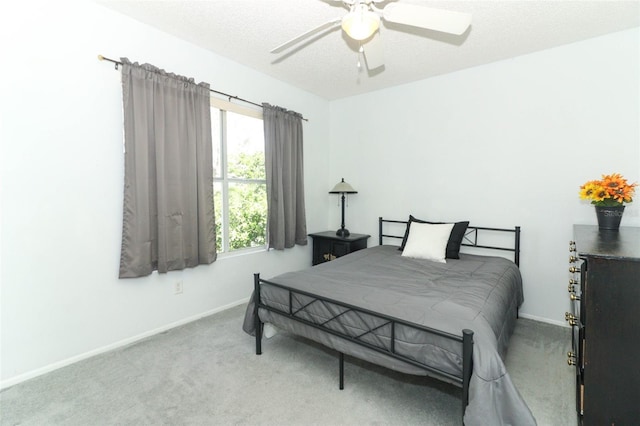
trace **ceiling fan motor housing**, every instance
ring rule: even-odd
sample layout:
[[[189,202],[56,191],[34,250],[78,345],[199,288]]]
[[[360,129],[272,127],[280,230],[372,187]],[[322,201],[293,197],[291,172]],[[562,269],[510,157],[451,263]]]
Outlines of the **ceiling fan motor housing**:
[[[362,3],[358,3],[352,7],[350,12],[342,18],[342,29],[352,38],[356,40],[364,40],[370,37],[374,32],[378,30],[380,23],[380,18],[378,14],[369,9],[368,5]]]

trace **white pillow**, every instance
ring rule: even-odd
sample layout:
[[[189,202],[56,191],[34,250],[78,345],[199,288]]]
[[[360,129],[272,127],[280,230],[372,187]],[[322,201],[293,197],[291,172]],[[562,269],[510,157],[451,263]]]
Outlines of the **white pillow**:
[[[454,223],[442,224],[433,224],[412,222],[409,230],[409,234],[402,256],[430,260],[442,263],[446,263],[445,257],[446,255],[446,248]]]

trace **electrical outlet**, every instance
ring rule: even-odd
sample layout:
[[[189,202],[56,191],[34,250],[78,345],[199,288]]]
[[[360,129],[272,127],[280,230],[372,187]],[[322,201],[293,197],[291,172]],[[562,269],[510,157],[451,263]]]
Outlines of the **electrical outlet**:
[[[183,281],[178,281],[175,283],[174,290],[174,294],[178,295],[183,293]]]

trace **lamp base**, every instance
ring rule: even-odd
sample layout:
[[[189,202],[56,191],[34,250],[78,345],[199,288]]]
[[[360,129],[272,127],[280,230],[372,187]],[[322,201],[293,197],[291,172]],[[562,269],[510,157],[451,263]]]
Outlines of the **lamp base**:
[[[336,235],[340,237],[348,237],[350,234],[349,230],[345,228],[342,228],[337,230]]]

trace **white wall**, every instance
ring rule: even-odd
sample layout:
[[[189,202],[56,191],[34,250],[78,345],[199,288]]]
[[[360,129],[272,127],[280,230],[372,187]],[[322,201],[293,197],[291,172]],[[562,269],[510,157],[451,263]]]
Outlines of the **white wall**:
[[[331,103],[331,175],[344,178],[360,192],[351,197],[346,226],[352,231],[377,235],[376,217],[405,218],[410,214],[436,220],[470,220],[472,224],[488,226],[522,226],[522,265],[526,301],[521,311],[522,315],[562,324],[568,305],[568,242],[571,238],[573,223],[596,224],[593,207],[579,200],[578,187],[586,181],[599,178],[602,173],[620,172],[632,181],[640,181],[640,37],[638,28],[524,56]],[[640,225],[640,196],[638,192],[636,202],[627,206],[622,225]],[[339,223],[339,210],[335,207],[331,211],[332,223]]]
[[[139,279],[117,280],[121,233],[123,169],[120,73],[110,63],[97,61],[98,54],[117,59],[123,55],[133,61],[148,62],[172,72],[209,82],[213,88],[258,102],[264,101],[295,110],[310,119],[304,124],[306,171],[305,175],[308,228],[310,232],[326,228],[328,154],[324,146],[328,138],[329,106],[328,102],[160,32],[90,2],[12,2],[0,10],[0,118],[2,206],[1,227],[1,383],[4,387],[122,343],[247,300],[252,288],[252,272],[260,272],[265,276],[310,265],[310,246],[279,252],[264,252],[235,258],[221,258],[213,265]],[[173,295],[173,284],[178,280],[184,281],[184,294]]]

